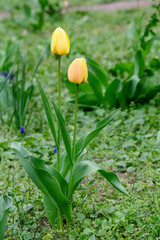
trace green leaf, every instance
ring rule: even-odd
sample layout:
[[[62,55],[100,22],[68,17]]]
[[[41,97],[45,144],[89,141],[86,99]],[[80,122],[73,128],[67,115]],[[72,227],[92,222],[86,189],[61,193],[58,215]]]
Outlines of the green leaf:
[[[56,133],[54,122],[54,121],[50,105],[46,96],[40,83],[37,78],[37,81],[40,92],[44,107],[48,121],[50,128],[52,134],[57,147],[58,148],[59,146],[58,145]]]
[[[31,160],[31,161],[35,168],[38,168],[44,170],[50,174],[51,176],[56,178],[60,186],[63,193],[63,194],[67,196],[68,190],[68,184],[67,182],[56,169],[52,166],[46,165],[44,160],[40,159],[30,155],[29,154],[26,158]]]
[[[136,100],[136,102],[145,103],[151,99],[158,93],[160,92],[160,85],[156,85],[158,86],[155,86],[151,89],[144,94],[146,95],[139,96]]]
[[[119,113],[119,110],[116,110],[111,113],[104,119],[98,123],[96,125],[94,129],[94,130],[89,133],[84,135],[77,141],[76,146],[76,159],[78,158],[85,148],[98,133]]]
[[[86,56],[87,64],[90,72],[91,70],[95,75],[102,83],[106,88],[108,84],[108,79],[107,75],[105,71],[100,64],[99,64],[91,59],[87,57]]]
[[[157,136],[157,146],[159,149],[160,145],[160,131],[158,131]]]
[[[25,4],[23,5],[25,16],[26,14],[26,17],[30,18],[31,16],[31,9],[29,5]]]
[[[127,103],[126,94],[124,84],[121,91],[117,93],[117,97],[119,104],[122,108],[126,107]]]
[[[120,79],[114,79],[108,86],[108,87],[105,94],[105,98],[107,102],[110,106],[111,107],[117,107],[117,104],[116,93],[121,91],[122,87],[122,84]]]
[[[13,66],[12,66],[5,80],[0,86],[0,95],[2,91],[5,87],[7,83],[10,78],[13,68]]]
[[[4,198],[1,194],[0,196],[0,240],[3,240],[4,235],[7,223],[8,212],[11,206],[12,206],[12,202],[10,198],[8,196],[4,196]]]
[[[35,184],[39,189],[43,189],[43,191],[47,196],[47,192],[45,192],[45,189],[39,178],[36,174],[31,163],[32,162],[25,158],[30,155],[31,155],[30,152],[23,147],[22,146],[21,144],[17,142],[13,142],[11,145],[11,147],[14,151],[17,157],[20,161],[22,165],[28,174],[29,176]]]
[[[100,102],[95,95],[95,93],[89,92],[86,93],[85,91],[84,93],[80,93],[78,96],[78,101],[79,105],[89,106],[89,107],[91,106],[100,104]],[[72,97],[69,101],[70,103],[74,103],[75,101],[75,96],[73,99]]]
[[[155,57],[156,58],[152,58],[149,63],[149,66],[155,70],[160,70],[160,59]]]
[[[14,142],[15,143],[12,143],[11,147],[15,152],[17,156],[20,160],[22,164],[29,176],[38,188],[49,198],[53,205],[55,205],[58,209],[60,208],[64,214],[69,218],[67,219],[71,219],[71,209],[69,201],[63,192],[66,192],[66,186],[65,188],[66,182],[54,168],[49,166],[45,165],[43,160],[30,156],[30,153],[18,143]],[[64,184],[63,188],[60,187]]]
[[[94,162],[88,161],[82,161],[78,163],[74,166],[72,177],[72,182],[71,195],[73,194],[76,188],[83,179],[85,177],[92,173],[96,172],[97,171],[115,188],[119,191],[127,195],[129,195],[128,194],[125,188],[123,187],[115,173],[110,172],[106,172],[104,169]]]
[[[96,97],[97,97],[97,99],[103,103],[105,103],[103,95],[103,90],[102,85],[99,79],[93,74],[91,73],[93,72],[88,72],[88,81],[90,84],[94,92]]]
[[[137,75],[133,75],[129,80],[127,80],[126,84],[124,86],[126,95],[128,99],[129,99],[133,98],[136,93],[137,88],[139,81],[140,83],[140,79]]]
[[[79,87],[79,91],[77,92],[82,93],[86,93],[87,95],[88,92],[92,92],[93,94],[93,91],[89,83],[87,82],[84,84],[80,84]],[[71,93],[73,93],[75,96],[76,88],[76,84],[72,83],[68,80],[65,81],[67,87]]]
[[[33,76],[33,80],[34,78],[41,63],[44,55],[46,52],[47,46],[46,46],[43,51],[38,61],[34,70]]]
[[[140,77],[144,74],[145,64],[143,55],[141,50],[138,50],[135,54],[135,58],[134,71],[134,75],[136,75]]]
[[[38,168],[36,168],[33,164],[33,167],[37,175],[41,181],[45,189],[45,193],[47,190],[47,195],[54,205],[57,205],[61,210],[67,217],[69,219],[71,219],[71,208],[70,203],[66,196],[62,193],[62,190],[58,182],[58,181],[55,176],[51,176],[50,173],[42,169]]]
[[[60,127],[63,140],[66,150],[70,163],[71,165],[72,163],[72,157],[71,144],[71,140],[65,124],[65,122],[62,115],[57,107],[54,103],[53,101],[53,104],[57,118],[59,124],[59,128]]]
[[[54,229],[56,223],[57,225],[59,220],[58,214],[58,210],[55,204],[53,204],[53,203],[44,193],[43,197],[45,210],[48,218],[51,224],[53,229]]]
[[[132,62],[119,62],[121,63],[117,63],[113,69],[110,70],[115,71],[119,73],[120,74],[124,74],[126,72],[130,74],[133,74],[133,67],[134,67]]]

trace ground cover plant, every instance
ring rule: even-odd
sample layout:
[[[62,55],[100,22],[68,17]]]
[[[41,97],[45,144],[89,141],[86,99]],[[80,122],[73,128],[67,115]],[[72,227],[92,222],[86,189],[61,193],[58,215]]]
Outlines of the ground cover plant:
[[[4,198],[1,194],[0,199],[0,239],[3,240],[4,235],[6,227],[7,222],[8,212],[11,207],[12,203],[11,199],[7,196],[4,196]]]
[[[105,183],[100,176],[91,175],[82,181],[73,198],[73,221],[70,231],[70,239],[159,239],[159,206],[160,202],[159,193],[160,174],[159,165],[159,139],[157,139],[157,133],[160,127],[159,116],[159,96],[156,96],[153,100],[143,106],[131,104],[127,110],[123,110],[119,114],[87,148],[88,159],[99,164],[109,171],[114,171],[130,194],[126,196],[117,192],[110,186],[106,187]],[[65,118],[69,123],[68,128],[71,135],[73,131],[74,114],[73,105],[67,104],[70,95],[65,86],[63,72],[65,68],[74,58],[87,55],[103,65],[107,62],[106,70],[113,67],[116,63],[129,60],[134,56],[129,48],[131,42],[127,40],[126,34],[128,27],[132,20],[137,18],[137,10],[106,13],[97,12],[91,13],[68,13],[62,20],[57,20],[48,18],[40,32],[30,32],[18,25],[15,20],[18,16],[0,21],[0,52],[3,56],[7,40],[18,43],[22,51],[23,56],[27,54],[29,65],[26,74],[31,77],[36,63],[46,43],[50,43],[49,37],[52,30],[59,25],[66,29],[72,43],[72,49],[69,55],[63,58],[61,67],[62,75],[62,95],[64,99],[62,110]],[[8,129],[0,124],[0,193],[7,194],[12,198],[13,204],[9,214],[7,227],[4,239],[67,239],[67,232],[61,233],[57,229],[52,230],[51,226],[47,219],[44,211],[42,195],[29,178],[15,156],[9,149],[13,141],[21,142],[35,157],[44,159],[49,165],[56,157],[55,146],[51,138],[41,100],[37,98],[39,91],[36,86],[33,97],[37,104],[33,110],[34,118],[24,134],[15,134],[12,128]],[[49,48],[40,67],[37,76],[50,102],[58,97],[57,86],[57,66],[56,62],[50,54]],[[86,112],[79,110],[78,115],[77,138],[81,137],[83,132],[87,132],[93,125],[109,114],[108,110],[95,107],[94,111]],[[159,56],[159,41],[155,41],[149,56]],[[144,21],[146,24],[152,12],[151,8],[146,8]],[[2,10],[8,7],[4,6]]]

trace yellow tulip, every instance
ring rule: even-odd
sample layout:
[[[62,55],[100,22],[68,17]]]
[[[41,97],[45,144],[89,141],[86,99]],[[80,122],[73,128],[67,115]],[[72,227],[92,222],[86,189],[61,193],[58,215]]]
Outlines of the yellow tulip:
[[[60,55],[65,55],[69,53],[70,47],[70,42],[67,34],[62,28],[58,27],[59,28],[56,28],[52,35],[51,46],[51,51],[53,54]]]
[[[84,58],[76,58],[70,65],[68,71],[68,77],[69,81],[76,84],[85,83],[87,81],[88,75],[88,71],[86,61]]]

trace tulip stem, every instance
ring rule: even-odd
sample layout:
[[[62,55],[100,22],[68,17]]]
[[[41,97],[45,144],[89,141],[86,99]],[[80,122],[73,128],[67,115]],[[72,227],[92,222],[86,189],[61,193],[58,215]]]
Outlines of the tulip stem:
[[[62,56],[58,55],[58,106],[60,113],[61,111],[61,57]],[[58,140],[57,155],[57,169],[59,173],[60,171],[60,141],[61,137],[60,130],[60,126],[58,126]],[[59,209],[58,213],[59,211],[59,222],[60,230],[63,231],[63,217],[61,212]]]
[[[58,59],[58,106],[60,113],[61,111],[61,70],[60,72],[61,66],[61,57],[59,54]],[[57,167],[59,173],[60,171],[60,136],[61,138],[60,133],[60,126],[58,126],[58,140],[57,155]]]
[[[64,232],[63,231],[63,217],[61,211],[62,210],[58,210],[59,218],[59,223],[60,231]]]
[[[72,177],[73,166],[75,159],[75,148],[76,140],[77,124],[77,116],[78,100],[78,96],[79,84],[77,84],[76,91],[75,106],[75,113],[74,128],[74,133],[73,140],[72,155],[72,164],[70,166],[70,173],[69,182],[68,197],[72,196],[71,195],[71,191]]]
[[[76,139],[77,125],[77,115],[78,101],[78,96],[79,84],[77,84],[76,92],[75,105],[75,115],[74,130],[73,144],[72,157],[72,163],[74,163],[75,159],[75,149]]]

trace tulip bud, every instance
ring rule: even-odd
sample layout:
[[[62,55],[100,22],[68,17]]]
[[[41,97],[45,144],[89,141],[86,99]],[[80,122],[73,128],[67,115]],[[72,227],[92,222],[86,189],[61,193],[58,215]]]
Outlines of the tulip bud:
[[[70,42],[68,36],[64,30],[62,28],[58,27],[59,28],[56,28],[52,35],[51,46],[51,52],[54,54],[61,55],[65,55],[69,53],[70,47]]]
[[[84,58],[76,58],[70,65],[68,71],[68,77],[69,81],[76,84],[85,83],[87,81],[88,75],[88,71],[86,61]]]

